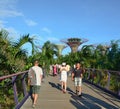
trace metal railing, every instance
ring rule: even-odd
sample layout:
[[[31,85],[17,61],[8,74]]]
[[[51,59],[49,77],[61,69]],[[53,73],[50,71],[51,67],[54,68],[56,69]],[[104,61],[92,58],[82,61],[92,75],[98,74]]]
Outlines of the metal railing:
[[[86,70],[84,74],[84,79],[88,82],[93,84],[100,88],[101,88],[109,93],[114,95],[119,98],[120,98],[120,71],[118,71],[104,70],[100,69],[87,68],[84,70]]]
[[[114,95],[119,98],[120,98],[120,72],[116,71],[104,70],[89,68],[86,68],[85,71],[84,75],[84,79],[88,82]],[[20,109],[20,108],[24,103],[26,101],[30,94],[27,92],[29,92],[27,88],[26,82],[27,82],[28,71],[23,71],[25,72],[18,72],[18,73],[5,76],[0,77],[0,87],[3,91],[3,99],[4,97],[5,90],[7,91],[5,92],[9,91],[9,87],[14,92],[9,95],[11,96],[11,94],[13,94],[14,102],[14,108],[16,109]],[[20,95],[21,92],[22,94],[23,95],[21,99],[19,99]],[[4,82],[3,86],[2,84],[1,86],[2,82]],[[0,108],[2,108],[1,106]]]
[[[14,108],[17,109],[19,109],[23,104],[29,96],[29,94],[27,90],[26,81],[27,83],[27,77],[28,71],[23,71],[25,72],[18,72],[18,73],[5,76],[0,77],[0,81],[1,85],[0,83],[1,90],[3,91],[3,97],[5,100],[5,95],[4,93],[7,91],[11,91],[9,90],[13,91],[11,93],[6,95],[6,96],[10,96],[10,97],[15,99],[13,100],[15,104],[14,103]],[[2,109],[3,108],[5,107],[2,107],[2,104],[0,104]],[[10,94],[13,94],[13,97],[11,97],[12,95]],[[3,85],[1,84],[4,83]]]

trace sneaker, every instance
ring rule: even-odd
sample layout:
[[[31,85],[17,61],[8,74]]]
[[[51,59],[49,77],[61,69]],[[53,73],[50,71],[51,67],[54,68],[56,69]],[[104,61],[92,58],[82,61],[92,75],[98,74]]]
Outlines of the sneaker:
[[[79,95],[79,91],[76,90],[76,95]]]
[[[81,97],[83,95],[81,94],[77,96]]]
[[[64,93],[66,93],[65,89],[63,92]]]
[[[77,89],[76,91],[76,96],[77,94]]]
[[[35,104],[33,104],[32,107],[35,108]]]

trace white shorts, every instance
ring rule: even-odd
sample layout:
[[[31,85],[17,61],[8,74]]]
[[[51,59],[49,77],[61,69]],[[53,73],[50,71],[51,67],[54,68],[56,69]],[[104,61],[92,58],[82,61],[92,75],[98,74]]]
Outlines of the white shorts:
[[[75,83],[75,86],[82,86],[82,78],[78,77],[75,77],[75,81],[74,79]]]

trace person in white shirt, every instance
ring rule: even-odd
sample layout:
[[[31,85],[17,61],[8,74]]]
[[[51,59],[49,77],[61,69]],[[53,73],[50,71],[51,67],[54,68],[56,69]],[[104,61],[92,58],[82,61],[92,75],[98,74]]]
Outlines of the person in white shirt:
[[[61,77],[61,86],[63,93],[66,93],[67,83],[67,70],[66,63],[62,63],[62,65],[60,69]]]
[[[40,64],[38,63],[40,62],[36,61],[34,62],[34,66],[29,69],[28,76],[28,83],[30,86],[30,87],[32,94],[33,103],[33,107],[35,107],[38,97],[38,95],[40,88],[43,74],[42,68],[38,66]]]

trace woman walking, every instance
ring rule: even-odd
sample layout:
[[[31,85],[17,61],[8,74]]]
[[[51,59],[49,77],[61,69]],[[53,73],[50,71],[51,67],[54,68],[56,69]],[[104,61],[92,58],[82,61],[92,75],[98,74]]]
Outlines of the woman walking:
[[[63,93],[66,93],[67,83],[67,70],[66,63],[62,63],[62,65],[60,69],[61,77],[61,86]]]

